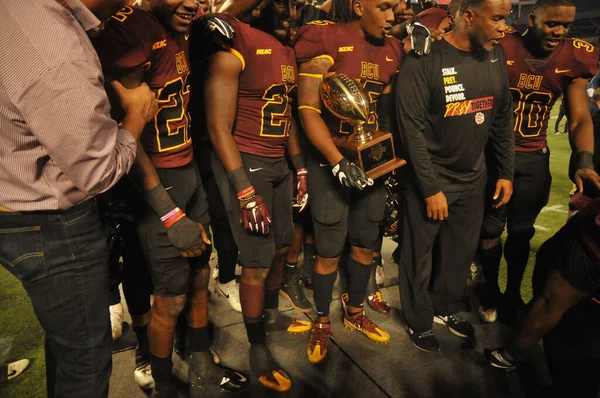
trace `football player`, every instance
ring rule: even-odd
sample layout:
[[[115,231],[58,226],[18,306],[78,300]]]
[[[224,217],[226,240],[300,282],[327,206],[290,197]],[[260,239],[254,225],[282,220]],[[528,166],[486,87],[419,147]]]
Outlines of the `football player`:
[[[340,137],[352,132],[352,126],[337,119],[323,107],[319,89],[322,79],[336,72],[345,74],[359,81],[371,99],[368,127],[377,130],[386,128],[381,126],[376,106],[379,98],[392,92],[390,82],[398,70],[404,55],[401,42],[387,35],[395,18],[393,10],[398,0],[372,0],[347,2],[343,0],[334,0],[330,12],[333,21],[314,21],[300,29],[294,45],[300,70],[298,89],[300,119],[310,144],[307,150],[307,164],[311,181],[311,196],[319,199],[311,201],[311,212],[314,224],[317,255],[313,275],[314,297],[317,313],[306,355],[312,363],[319,363],[326,357],[328,338],[331,333],[329,310],[340,255],[347,239],[350,246],[348,265],[349,281],[348,294],[349,300],[345,304],[344,324],[347,328],[360,331],[373,341],[386,344],[390,338],[389,334],[372,322],[365,314],[362,308],[373,259],[373,253],[379,234],[379,224],[384,214],[386,193],[383,178],[374,182],[356,165],[342,155],[335,145],[332,137]]]
[[[244,321],[250,346],[249,359],[251,369],[263,386],[278,391],[288,391],[292,385],[291,379],[273,358],[266,344],[266,330],[286,330],[291,333],[305,333],[311,329],[310,322],[285,319],[277,310],[284,261],[293,237],[292,206],[292,190],[293,180],[285,155],[287,146],[296,171],[300,203],[307,191],[306,166],[299,149],[294,122],[291,114],[290,91],[296,86],[297,70],[293,48],[286,46],[296,7],[292,0],[267,0],[262,2],[248,23],[220,14],[221,22],[231,25],[236,33],[234,39],[228,42],[220,40],[218,44],[219,49],[210,56],[205,67],[204,92],[207,127],[213,144],[212,166],[239,251],[242,270],[240,285],[240,297]]]
[[[596,74],[598,59],[597,49],[586,41],[564,38],[575,18],[575,6],[571,0],[537,0],[528,19],[528,30],[523,34],[516,32],[506,34],[500,43],[506,52],[511,91],[513,98],[515,146],[515,171],[513,196],[508,206],[495,209],[489,204],[482,228],[479,255],[487,284],[479,311],[482,319],[493,323],[499,313],[495,310],[500,307],[500,315],[506,323],[513,323],[517,313],[524,305],[520,293],[522,278],[529,258],[530,242],[535,232],[534,223],[541,210],[548,202],[552,179],[549,168],[550,154],[546,137],[551,110],[556,100],[563,94],[570,132],[569,139],[572,149],[570,173],[579,190],[583,190],[584,182],[600,186],[600,179],[593,169],[592,155],[594,148],[593,127],[589,111],[589,100],[586,93],[587,81]],[[501,235],[506,223],[508,235],[505,243],[504,254],[508,268],[508,278],[506,291],[502,297],[497,283],[499,265],[502,255]],[[497,177],[492,175],[487,180],[493,185]]]
[[[129,88],[145,83],[156,92],[159,108],[154,120],[146,125],[142,135],[134,168],[130,176],[144,192],[136,199],[142,213],[135,221],[140,241],[150,268],[155,296],[148,328],[152,373],[155,382],[152,397],[177,397],[177,391],[171,379],[174,330],[177,319],[187,302],[187,316],[189,347],[191,352],[189,374],[191,397],[207,392],[214,393],[222,390],[237,391],[244,389],[250,383],[242,374],[216,366],[209,351],[208,324],[208,287],[211,246],[207,231],[209,221],[206,196],[193,155],[189,127],[188,105],[189,97],[188,35],[192,20],[198,9],[198,2],[191,0],[144,0],[140,7],[126,7],[114,15],[95,44],[108,79],[118,80]]]

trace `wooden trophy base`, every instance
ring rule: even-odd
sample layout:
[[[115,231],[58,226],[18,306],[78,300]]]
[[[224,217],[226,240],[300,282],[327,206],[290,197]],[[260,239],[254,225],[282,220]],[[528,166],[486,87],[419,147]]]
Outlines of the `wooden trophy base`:
[[[350,141],[347,136],[333,138],[335,144],[342,155],[358,165],[370,178],[374,179],[384,175],[399,167],[404,166],[407,162],[403,159],[395,157],[393,138],[390,133],[375,131],[370,131],[374,134],[371,138],[365,141]]]

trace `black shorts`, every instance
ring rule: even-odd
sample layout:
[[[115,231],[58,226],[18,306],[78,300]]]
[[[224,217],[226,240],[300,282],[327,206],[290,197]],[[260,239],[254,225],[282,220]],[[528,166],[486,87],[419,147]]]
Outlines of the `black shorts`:
[[[211,253],[210,245],[201,256],[187,259],[181,256],[181,250],[175,247],[168,238],[166,230],[158,215],[142,201],[143,213],[137,224],[137,232],[147,260],[154,287],[154,294],[161,297],[174,297],[187,293],[192,269],[199,269],[208,265]],[[156,170],[161,182],[177,206],[184,211],[190,219],[202,224],[208,234],[210,219],[208,212],[208,204],[196,162],[192,162],[182,167]]]
[[[579,291],[590,294],[596,294],[600,289],[600,265],[589,256],[577,237],[578,233],[575,225],[571,222],[561,229],[541,246],[537,254],[535,271],[534,272],[534,281],[538,287],[537,292],[540,292],[540,278],[537,274],[541,274],[543,270],[549,267],[555,268],[568,283]],[[538,266],[542,269],[537,270]]]
[[[240,263],[242,267],[255,268],[270,268],[277,249],[290,246],[293,240],[294,230],[292,216],[292,176],[285,158],[271,158],[243,153],[241,154],[244,167],[257,194],[263,198],[272,220],[270,233],[266,235],[258,234],[245,230],[240,221],[241,211],[235,188],[231,185],[226,172],[217,154],[213,151],[212,158],[213,172],[223,199],[230,226],[240,253]]]
[[[486,152],[489,176],[486,194],[486,206],[481,235],[481,239],[492,239],[500,237],[506,224],[509,234],[525,235],[531,239],[535,233],[534,224],[537,217],[543,208],[548,202],[550,193],[552,178],[549,167],[550,153],[549,149],[529,152],[515,152],[515,171],[512,196],[508,204],[497,209],[493,208],[493,196],[497,179],[495,159]]]
[[[321,257],[331,258],[339,256],[347,239],[349,245],[370,249],[375,249],[379,235],[379,223],[383,220],[386,200],[385,178],[375,179],[375,184],[360,191],[348,188],[341,185],[332,174],[330,164],[309,153],[307,161],[309,180],[310,207],[315,234],[316,250]]]

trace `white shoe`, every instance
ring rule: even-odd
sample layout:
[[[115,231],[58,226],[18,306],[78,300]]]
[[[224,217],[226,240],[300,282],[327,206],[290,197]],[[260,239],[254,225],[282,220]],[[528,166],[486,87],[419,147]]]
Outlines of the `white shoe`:
[[[485,310],[483,306],[479,306],[478,309],[478,313],[480,317],[484,322],[491,323],[495,322],[497,319],[497,309],[493,308],[486,309]]]
[[[21,374],[29,365],[30,361],[27,359],[23,359],[8,364],[8,380],[11,380],[15,378]]]
[[[377,265],[375,275],[376,283],[378,286],[382,286],[384,283],[385,278],[383,266],[381,265]]]
[[[110,313],[110,317],[113,341],[117,340],[121,337],[122,333],[122,325],[124,318],[124,310],[122,304],[118,303],[109,307]]]
[[[154,388],[155,382],[152,376],[151,368],[151,364],[148,360],[148,362],[143,363],[134,370],[134,380],[138,383],[139,387],[145,390],[150,390]]]
[[[242,311],[241,306],[239,295],[239,286],[234,279],[228,283],[224,284],[217,282],[216,287],[216,291],[225,297],[229,302],[229,303],[235,311],[240,312]]]
[[[237,276],[241,276],[242,272],[242,268],[240,264],[238,263],[237,262],[235,269],[235,275]]]
[[[219,275],[219,263],[217,262],[214,268],[213,268],[211,276],[213,280],[214,279],[217,280]]]

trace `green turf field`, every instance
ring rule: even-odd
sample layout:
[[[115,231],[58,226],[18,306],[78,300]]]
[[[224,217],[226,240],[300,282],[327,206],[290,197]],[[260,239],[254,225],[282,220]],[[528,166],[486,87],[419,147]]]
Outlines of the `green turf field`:
[[[43,334],[31,307],[28,297],[16,279],[0,266],[0,303],[4,304],[0,308],[0,361],[13,360],[27,358],[31,360],[31,365],[25,373],[11,382],[8,387],[0,392],[0,397],[29,398],[46,397],[45,384],[45,372],[43,342]],[[537,231],[532,243],[532,250],[522,289],[523,298],[527,301],[531,298],[531,285],[530,280],[536,251],[542,242],[548,238],[566,222],[568,198],[572,185],[567,176],[567,168],[570,150],[567,135],[554,136],[555,117],[558,112],[558,104],[554,109],[550,125],[548,140],[551,151],[551,167],[554,180],[549,204],[536,221]],[[501,288],[503,289],[505,274],[504,264],[501,273]]]

